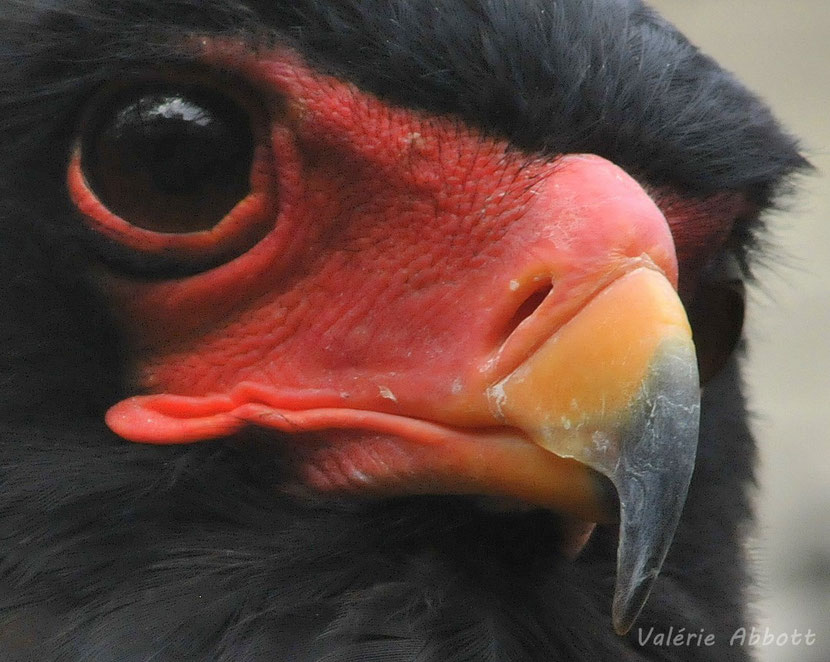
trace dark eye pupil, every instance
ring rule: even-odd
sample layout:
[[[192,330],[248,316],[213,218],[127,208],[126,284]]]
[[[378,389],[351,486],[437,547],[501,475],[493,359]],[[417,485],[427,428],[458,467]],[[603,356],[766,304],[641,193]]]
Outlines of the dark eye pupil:
[[[218,223],[232,207],[248,193],[254,141],[247,115],[227,98],[210,90],[195,89],[185,90],[145,90],[120,97],[106,107],[84,139],[84,171],[91,187],[109,209],[134,225],[163,232],[190,232],[208,229]]]

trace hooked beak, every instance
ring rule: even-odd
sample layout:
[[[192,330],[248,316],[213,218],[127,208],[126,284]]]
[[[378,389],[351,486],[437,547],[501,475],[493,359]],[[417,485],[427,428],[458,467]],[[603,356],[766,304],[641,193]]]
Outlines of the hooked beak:
[[[613,614],[614,627],[620,634],[629,630],[638,615],[665,558],[679,520],[694,466],[699,424],[699,389],[695,353],[684,309],[674,289],[661,273],[642,267],[623,276],[601,291],[585,308],[544,343],[526,362],[488,391],[500,419],[524,431],[533,442],[559,456],[574,459],[610,478],[619,496],[620,530]]]

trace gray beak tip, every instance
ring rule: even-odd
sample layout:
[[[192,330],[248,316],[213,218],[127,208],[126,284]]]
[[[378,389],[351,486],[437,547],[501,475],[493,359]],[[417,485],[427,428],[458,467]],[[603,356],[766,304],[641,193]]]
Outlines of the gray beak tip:
[[[668,352],[655,362],[650,382],[644,390],[631,426],[623,438],[618,464],[610,477],[617,490],[620,507],[620,530],[617,559],[617,577],[612,611],[613,625],[618,634],[624,634],[630,630],[643,607],[656,580],[669,549],[682,512],[694,467],[699,428],[700,396],[693,350],[681,347]]]

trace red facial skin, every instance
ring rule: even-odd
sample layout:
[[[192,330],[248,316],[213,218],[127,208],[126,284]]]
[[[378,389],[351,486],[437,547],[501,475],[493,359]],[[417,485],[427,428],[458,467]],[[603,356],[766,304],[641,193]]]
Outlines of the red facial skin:
[[[266,101],[269,126],[259,147],[254,192],[268,191],[263,173],[270,170],[272,197],[257,197],[255,221],[261,227],[263,208],[273,215],[264,238],[230,262],[191,277],[161,282],[140,282],[112,274],[103,283],[133,347],[135,384],[139,392],[162,395],[148,408],[121,403],[110,412],[109,424],[127,438],[158,443],[179,443],[233,434],[279,411],[292,412],[265,426],[312,435],[295,436],[301,476],[316,487],[344,487],[349,473],[384,484],[418,476],[423,490],[436,455],[425,451],[427,426],[409,430],[401,421],[415,419],[485,435],[494,421],[483,396],[485,389],[511,371],[602,288],[636,264],[647,264],[677,284],[679,255],[682,292],[690,293],[698,269],[727,236],[739,204],[735,195],[699,201],[662,197],[668,221],[645,191],[620,168],[594,155],[571,155],[552,160],[524,155],[453,120],[392,107],[347,83],[316,73],[287,51],[251,55],[219,43],[206,51],[205,62],[238,72]],[[93,226],[116,236],[120,225],[94,198],[76,162],[70,172],[70,194]],[[213,250],[210,235],[166,235],[143,230],[149,252],[186,244],[187,250]],[[161,416],[153,423],[146,412],[172,412],[183,424]],[[245,223],[244,210],[235,209],[234,223]]]

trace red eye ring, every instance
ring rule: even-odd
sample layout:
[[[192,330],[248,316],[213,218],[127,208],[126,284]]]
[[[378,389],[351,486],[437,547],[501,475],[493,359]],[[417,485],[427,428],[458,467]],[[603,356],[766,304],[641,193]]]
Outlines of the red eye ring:
[[[83,171],[80,145],[76,145],[69,162],[67,184],[70,198],[91,228],[122,245],[142,254],[156,255],[184,261],[214,262],[218,260],[226,261],[246,251],[266,235],[276,218],[276,197],[273,162],[269,149],[261,144],[255,148],[250,180],[250,192],[242,199],[212,228],[196,232],[180,233],[167,233],[148,230],[132,224],[109,210],[91,188]]]

